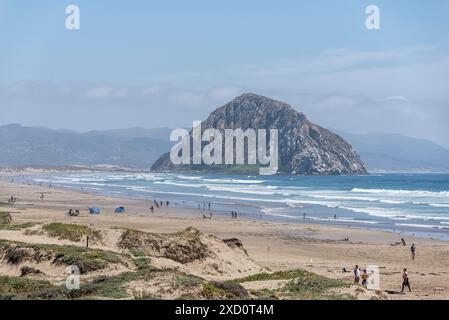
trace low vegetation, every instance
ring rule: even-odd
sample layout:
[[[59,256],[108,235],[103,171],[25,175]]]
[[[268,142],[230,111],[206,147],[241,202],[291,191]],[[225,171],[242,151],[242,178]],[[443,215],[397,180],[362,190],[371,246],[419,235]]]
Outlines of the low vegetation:
[[[134,296],[132,292],[129,292],[127,285],[131,282],[140,280],[147,281],[160,278],[168,275],[172,275],[172,287],[175,289],[180,280],[190,276],[178,272],[174,270],[166,270],[149,267],[141,270],[125,272],[115,276],[99,276],[88,282],[82,282],[79,289],[69,290],[63,285],[55,285],[48,282],[17,277],[0,277],[0,299],[59,299],[131,299],[135,298],[142,299],[151,299],[158,298],[148,294],[139,294]]]
[[[203,294],[204,298],[209,299],[248,299],[249,296],[246,290],[240,285],[234,282],[208,282],[203,284],[202,288],[203,290]]]
[[[303,270],[289,270],[287,271],[281,271],[270,273],[260,273],[236,280],[235,282],[239,283],[246,282],[257,281],[278,280],[288,280],[297,278],[305,276],[308,272]]]
[[[50,237],[55,237],[62,240],[69,240],[75,242],[80,242],[84,238],[89,237],[89,241],[92,241],[92,243],[99,242],[103,239],[100,231],[94,229],[86,226],[74,224],[68,224],[56,222],[45,224],[41,229],[46,232]]]
[[[348,294],[343,294],[339,293],[339,290],[350,286],[349,284],[342,281],[328,278],[312,273],[305,271],[302,275],[287,283],[281,290],[280,294],[288,298],[297,299],[320,300],[327,299],[336,300],[340,300],[355,299]]]
[[[12,221],[11,213],[7,212],[0,211],[0,226],[3,225],[7,225],[11,223]]]
[[[147,255],[157,257],[162,257],[170,259],[183,264],[191,262],[205,258],[209,252],[206,245],[201,242],[199,231],[193,228],[188,228],[184,231],[171,234],[164,234],[148,233],[136,230],[125,230],[121,236],[118,243],[119,247],[128,251],[135,255]]]
[[[38,292],[46,289],[54,287],[50,282],[41,280],[35,280],[26,278],[18,277],[4,276],[0,276],[0,299],[12,299],[23,298],[23,295],[29,293],[34,292]]]
[[[104,269],[111,264],[121,264],[126,266],[127,264],[121,255],[113,252],[102,250],[66,245],[61,246],[57,245],[29,244],[15,242],[11,242],[0,240],[0,256],[6,263],[13,264],[19,264],[28,261],[38,263],[48,261],[55,265],[63,265],[67,266],[74,265],[78,266],[82,274],[98,270]]]
[[[342,281],[328,278],[303,270],[290,270],[286,271],[280,271],[272,273],[260,273],[236,280],[236,283],[259,281],[288,280],[285,285],[279,289],[273,290],[266,289],[253,291],[252,294],[256,297],[262,299],[300,299],[317,300],[330,299],[334,300],[339,299],[355,299],[351,295],[339,293],[341,289],[347,288],[351,285]]]

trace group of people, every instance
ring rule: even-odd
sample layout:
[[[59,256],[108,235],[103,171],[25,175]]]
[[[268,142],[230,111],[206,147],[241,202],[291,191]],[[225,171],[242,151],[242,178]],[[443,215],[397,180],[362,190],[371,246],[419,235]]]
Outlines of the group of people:
[[[152,214],[153,213],[156,207],[157,210],[158,209],[163,207],[164,203],[163,201],[153,200],[153,205],[150,206],[150,210]],[[168,200],[165,202],[165,206],[168,207],[169,207],[170,203]]]
[[[16,203],[17,199],[15,196],[11,196],[8,200],[8,203],[12,204]]]
[[[67,215],[72,216],[79,216],[80,212],[78,209],[74,209],[70,208],[67,214]]]
[[[206,209],[206,202],[203,202],[202,209],[204,212]],[[209,201],[208,205],[208,209],[210,212],[211,208],[211,204]],[[202,204],[198,203],[198,210],[201,210],[201,205]]]
[[[206,214],[203,214],[203,219],[212,219],[213,217],[213,213],[211,212],[209,212],[209,216],[206,216]]]
[[[360,268],[357,264],[354,269],[354,283],[360,284],[360,280],[362,280],[361,285],[367,288],[368,284],[368,280],[369,276],[366,269],[363,270],[363,272],[361,272]]]
[[[203,214],[203,218],[206,219],[212,219],[213,215],[213,214],[211,210],[211,202],[207,203],[207,207],[209,212],[209,216],[204,213]],[[198,203],[198,210],[206,211],[206,202],[201,203]],[[238,214],[236,211],[232,210],[231,213],[231,218],[233,219],[237,219],[238,215]]]
[[[355,283],[359,284],[361,279],[361,285],[367,288],[368,284],[368,280],[369,276],[366,269],[365,268],[362,272],[359,267],[360,266],[356,265],[353,271],[354,273],[354,283]],[[406,287],[409,291],[410,292],[412,291],[411,287],[407,270],[407,268],[404,268],[402,274],[402,282],[401,293],[403,293]],[[412,260],[415,260],[416,252],[416,245],[413,243],[410,248]]]
[[[208,207],[209,215],[205,215],[207,214],[203,213],[203,219],[211,219],[213,218],[213,214],[211,210],[211,204],[212,203],[208,202],[207,207]],[[201,203],[198,203],[198,210],[206,211],[206,202],[203,202],[202,206],[202,210],[201,207]]]

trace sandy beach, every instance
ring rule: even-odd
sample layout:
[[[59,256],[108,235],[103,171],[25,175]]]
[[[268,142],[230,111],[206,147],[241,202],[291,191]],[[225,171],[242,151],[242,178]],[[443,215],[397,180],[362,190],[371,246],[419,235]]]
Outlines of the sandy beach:
[[[1,211],[9,211],[15,224],[34,222],[40,225],[52,222],[61,222],[69,224],[78,224],[101,230],[107,230],[105,240],[100,244],[93,243],[90,247],[119,252],[115,240],[119,237],[117,229],[133,229],[146,232],[166,234],[180,231],[192,227],[207,235],[212,235],[222,239],[237,238],[241,241],[250,259],[255,264],[242,271],[229,268],[221,276],[211,277],[224,280],[249,275],[262,270],[275,271],[297,269],[303,269],[330,278],[351,282],[353,278],[352,268],[357,264],[363,268],[369,265],[377,265],[380,271],[380,290],[376,294],[376,298],[389,299],[449,299],[449,243],[432,239],[403,236],[395,233],[300,223],[280,223],[218,217],[211,219],[202,219],[202,212],[188,209],[165,207],[156,209],[152,214],[149,209],[154,199],[140,200],[110,197],[69,190],[19,184],[0,181],[0,201],[6,203],[10,195],[18,198],[13,207],[1,207]],[[0,239],[27,243],[68,244],[83,246],[84,244],[50,237],[46,235],[20,230],[0,230]],[[413,292],[400,294],[403,268],[407,268]],[[1,261],[0,266],[0,274],[13,275],[16,271]],[[93,206],[100,207],[103,212],[98,215],[88,214],[88,208]],[[75,217],[68,216],[66,212],[71,208],[80,208],[80,215]],[[410,247],[411,243],[415,243],[417,247],[416,260],[411,260]],[[126,213],[122,214],[113,213],[118,205],[126,207]],[[359,299],[370,298],[374,293],[360,294]],[[195,264],[189,264],[190,271],[195,274]],[[399,245],[402,236],[408,245]],[[113,272],[120,273],[120,267]]]

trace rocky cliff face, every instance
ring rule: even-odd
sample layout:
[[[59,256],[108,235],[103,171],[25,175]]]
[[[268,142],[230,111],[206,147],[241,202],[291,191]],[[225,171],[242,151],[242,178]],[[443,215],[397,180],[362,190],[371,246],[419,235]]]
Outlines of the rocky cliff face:
[[[366,170],[357,152],[341,137],[309,121],[304,114],[295,110],[288,104],[255,94],[249,93],[240,96],[211,113],[207,120],[202,123],[202,130],[213,128],[221,130],[228,129],[240,129],[244,131],[249,128],[256,129],[277,129],[279,133],[279,173],[289,174],[324,175],[365,174]],[[158,171],[208,171],[213,169],[207,165],[186,165],[176,166],[171,163],[169,154],[165,154],[154,163],[151,170]],[[222,166],[223,171],[232,171],[232,167]]]

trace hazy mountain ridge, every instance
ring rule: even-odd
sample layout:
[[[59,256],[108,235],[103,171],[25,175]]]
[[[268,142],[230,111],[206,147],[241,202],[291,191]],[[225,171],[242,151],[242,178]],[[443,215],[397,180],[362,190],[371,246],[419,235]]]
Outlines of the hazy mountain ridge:
[[[358,134],[352,134],[336,131],[343,137],[349,141],[359,152],[365,164],[370,172],[449,172],[449,150],[428,140],[409,137],[398,134],[380,133]]]
[[[64,129],[56,130],[40,127],[25,127],[16,124],[0,126],[0,166],[59,166],[107,164],[139,168],[149,168],[162,153],[170,149],[169,135],[172,129],[166,128],[147,129],[137,128],[106,130],[95,130],[84,133]],[[413,138],[397,134],[380,133],[360,134],[347,133],[332,129],[344,138],[357,149],[369,172],[449,172],[449,150],[428,140]]]
[[[50,166],[73,165],[88,165],[105,164],[135,167],[149,167],[154,161],[161,150],[168,150],[169,146],[168,139],[166,140],[144,137],[121,136],[99,131],[82,133],[66,130],[54,130],[45,128],[25,127],[17,125],[0,126],[0,142],[1,148],[0,165],[5,166]]]

